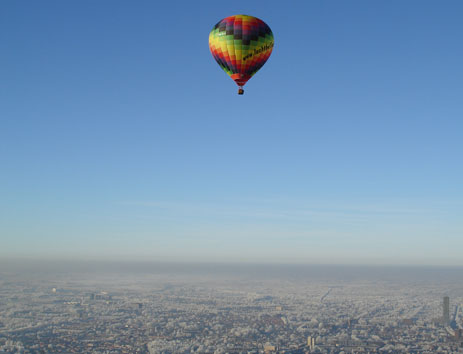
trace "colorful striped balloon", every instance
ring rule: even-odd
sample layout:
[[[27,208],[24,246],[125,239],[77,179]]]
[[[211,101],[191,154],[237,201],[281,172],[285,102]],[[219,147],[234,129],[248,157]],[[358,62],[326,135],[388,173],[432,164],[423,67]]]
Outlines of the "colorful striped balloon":
[[[210,50],[214,58],[220,66],[236,83],[239,87],[238,94],[244,94],[243,87],[250,78],[263,66],[270,56],[274,45],[274,39],[273,34],[270,28],[266,23],[259,19],[251,16],[243,15],[234,15],[226,18],[217,23],[209,34],[209,44]]]

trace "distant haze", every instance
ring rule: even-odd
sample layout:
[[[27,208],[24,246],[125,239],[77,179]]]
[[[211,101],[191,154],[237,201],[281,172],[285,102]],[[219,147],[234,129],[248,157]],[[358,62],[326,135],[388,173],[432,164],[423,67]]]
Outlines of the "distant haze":
[[[352,280],[372,282],[379,281],[409,282],[446,283],[452,283],[458,286],[463,282],[463,267],[409,266],[371,266],[349,265],[306,265],[284,264],[249,264],[227,263],[152,262],[90,261],[50,261],[26,260],[0,260],[1,275],[10,276],[16,274],[21,277],[31,276],[40,279],[50,277],[74,277],[80,274],[84,277],[93,276],[120,276],[129,277],[168,276],[172,279],[177,278],[200,277],[211,280],[241,279],[252,280],[272,279],[280,281],[287,280],[295,281],[299,280],[310,281],[348,282]]]

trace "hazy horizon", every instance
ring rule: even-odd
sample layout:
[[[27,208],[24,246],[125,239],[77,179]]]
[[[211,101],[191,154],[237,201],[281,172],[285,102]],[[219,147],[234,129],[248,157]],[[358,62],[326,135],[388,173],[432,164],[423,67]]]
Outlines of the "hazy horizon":
[[[133,271],[139,270],[166,269],[195,269],[199,270],[204,269],[260,269],[264,270],[291,269],[346,269],[352,271],[357,269],[370,270],[433,270],[443,271],[450,270],[454,270],[463,271],[463,265],[420,264],[360,263],[317,263],[253,261],[240,262],[236,261],[186,260],[131,259],[99,258],[69,258],[47,257],[1,257],[0,264],[5,269],[10,266],[14,268],[22,268],[26,271],[32,271],[38,269],[47,269],[53,272],[53,268],[61,272],[66,270],[79,269],[85,269],[97,271],[103,269],[108,270],[113,269],[125,269]]]

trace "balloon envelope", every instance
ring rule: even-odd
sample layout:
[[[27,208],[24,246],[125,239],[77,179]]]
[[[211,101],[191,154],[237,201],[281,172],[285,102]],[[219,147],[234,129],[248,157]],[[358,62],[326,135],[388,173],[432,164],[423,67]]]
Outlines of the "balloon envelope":
[[[270,28],[266,23],[259,19],[251,16],[243,15],[234,15],[226,18],[218,22],[213,28],[209,36],[209,44],[210,50],[214,58],[223,70],[241,87],[263,66],[270,56],[274,45],[274,39],[273,34]]]

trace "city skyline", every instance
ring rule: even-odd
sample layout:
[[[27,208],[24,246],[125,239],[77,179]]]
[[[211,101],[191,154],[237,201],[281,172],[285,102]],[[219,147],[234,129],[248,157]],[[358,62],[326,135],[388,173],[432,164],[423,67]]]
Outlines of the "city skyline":
[[[462,272],[438,267],[411,267],[401,270],[390,267],[301,266],[283,267],[236,266],[230,267],[172,266],[124,269],[93,267],[84,268],[54,267],[42,273],[40,264],[19,264],[0,269],[0,350],[9,353],[67,353],[71,352],[146,353],[154,354],[173,353],[201,353],[214,354],[237,353],[262,354],[326,354],[354,352],[442,354],[461,353],[463,349]],[[450,323],[443,322],[442,310],[451,312]],[[450,308],[443,307],[442,294],[448,294]]]

